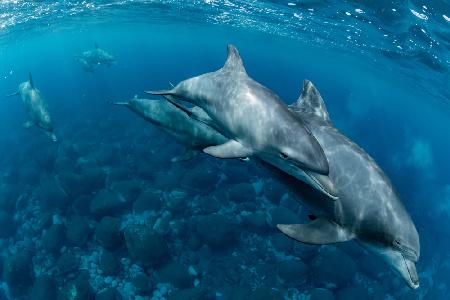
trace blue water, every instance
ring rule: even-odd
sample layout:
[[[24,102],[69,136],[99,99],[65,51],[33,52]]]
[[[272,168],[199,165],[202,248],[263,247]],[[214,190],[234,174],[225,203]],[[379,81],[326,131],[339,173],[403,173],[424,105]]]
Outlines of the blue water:
[[[46,98],[59,142],[54,144],[37,128],[24,129],[21,124],[27,120],[20,98],[3,98],[0,102],[0,210],[12,218],[1,220],[2,227],[13,227],[0,241],[3,270],[0,299],[48,299],[60,293],[60,299],[69,299],[67,291],[77,285],[77,299],[90,299],[111,286],[125,299],[272,299],[447,299],[450,292],[450,172],[449,148],[450,107],[450,1],[270,1],[206,0],[202,1],[54,1],[1,1],[0,6],[0,94],[11,94],[32,72],[35,85]],[[159,89],[193,76],[218,69],[224,64],[228,43],[237,45],[249,75],[274,91],[288,104],[298,99],[304,78],[311,80],[321,92],[334,125],[373,157],[394,183],[420,234],[421,256],[417,266],[421,283],[420,289],[411,290],[387,267],[353,243],[328,246],[302,246],[282,236],[270,222],[274,210],[280,208],[305,220],[305,211],[261,169],[239,162],[214,160],[203,155],[185,163],[169,163],[184,149],[165,134],[127,110],[112,106],[107,102],[131,99],[135,94],[144,97],[143,91]],[[127,205],[109,214],[120,220],[123,232],[131,224],[168,223],[168,229],[157,231],[169,249],[163,260],[144,265],[134,262],[124,242],[110,251],[121,266],[110,275],[98,270],[103,246],[97,240],[96,229],[102,218],[83,209],[104,188],[120,196]],[[87,181],[105,177],[83,194],[80,183],[74,185],[63,205],[45,205],[54,195],[41,196],[46,182],[74,173],[84,176],[86,167],[101,171]],[[65,236],[71,229],[70,220],[81,215],[88,225],[86,240],[76,246],[67,235],[52,254],[42,240],[53,224],[61,224]],[[114,56],[117,62],[111,67],[101,66],[92,73],[84,72],[74,56],[94,47],[94,42]],[[7,270],[8,257],[26,251],[32,258],[30,280],[12,280]],[[161,191],[161,205],[146,214],[133,211],[133,203],[147,190]],[[328,285],[316,278],[323,276],[332,282],[342,268],[339,257],[346,257],[354,267],[341,283]],[[228,196],[237,184],[252,184],[256,191],[248,198],[236,199]],[[79,261],[66,273],[53,266],[63,254],[70,254]],[[264,216],[265,223],[251,227],[244,221],[246,213]],[[199,224],[210,226],[223,241],[217,243],[209,241]],[[225,230],[208,218],[218,214],[226,218]],[[303,266],[286,271],[282,263],[292,259]],[[147,289],[138,289],[137,274],[143,275]],[[331,264],[317,267],[318,257],[329,257]],[[81,294],[78,282],[90,285],[89,292]],[[41,285],[45,274],[55,279],[47,285]],[[122,183],[133,186],[125,192],[116,186]],[[182,201],[177,201],[172,191],[182,193]],[[186,183],[190,180],[196,184],[196,189]]]

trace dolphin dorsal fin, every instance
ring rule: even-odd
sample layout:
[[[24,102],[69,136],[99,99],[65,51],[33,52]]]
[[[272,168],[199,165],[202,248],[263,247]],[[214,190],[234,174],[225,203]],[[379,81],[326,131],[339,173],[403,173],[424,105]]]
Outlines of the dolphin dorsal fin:
[[[34,85],[31,72],[29,72],[29,82],[31,87],[34,88]]]
[[[308,80],[304,80],[303,85],[303,89],[301,94],[297,102],[291,105],[292,109],[297,112],[312,115],[316,117],[325,122],[331,123],[328,112],[325,105],[324,101],[316,87],[312,83],[312,82]]]
[[[228,54],[227,59],[222,69],[223,70],[237,72],[241,72],[246,73],[246,71],[241,58],[237,49],[235,46],[230,44],[227,47]]]

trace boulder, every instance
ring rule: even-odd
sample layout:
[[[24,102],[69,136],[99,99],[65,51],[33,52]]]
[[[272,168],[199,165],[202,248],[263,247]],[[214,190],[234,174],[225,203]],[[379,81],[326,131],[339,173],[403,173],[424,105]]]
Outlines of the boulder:
[[[58,296],[58,300],[94,300],[94,292],[89,282],[89,273],[83,272],[78,275],[76,279],[69,281],[59,292]]]
[[[152,265],[161,263],[170,255],[166,241],[160,236],[154,233],[150,227],[143,225],[132,225],[126,228],[124,236],[128,252],[132,260],[143,265]]]
[[[310,291],[310,300],[334,300],[335,298],[333,294],[330,290],[322,288],[315,288]],[[354,299],[353,298],[350,298],[350,299]],[[358,298],[354,298],[355,299],[357,299]]]
[[[125,208],[126,204],[123,198],[119,197],[118,195],[107,189],[105,189],[100,191],[95,195],[90,204],[90,212],[94,215],[98,217],[103,217],[109,215],[116,215],[120,213]]]
[[[356,264],[353,259],[343,252],[333,248],[328,248],[320,252],[318,256],[312,261],[312,265],[311,276],[313,283],[316,287],[333,288],[341,287],[351,281],[357,270]]]
[[[252,184],[248,183],[238,183],[240,184],[233,185],[229,190],[229,199],[232,201],[240,203],[241,202],[250,202],[254,201],[255,197],[256,197],[255,190]]]
[[[45,231],[43,235],[41,240],[43,248],[47,251],[51,253],[58,253],[63,246],[65,242],[65,230],[63,225],[57,224],[53,224],[49,229]]]
[[[121,223],[120,219],[108,216],[103,218],[97,225],[95,231],[95,240],[103,247],[107,249],[114,249],[118,247],[123,244],[123,233],[121,229]]]
[[[33,284],[33,277],[32,260],[31,255],[27,252],[19,252],[10,256],[5,260],[3,268],[3,279],[8,285],[11,290],[15,291],[19,291],[25,289],[29,287]]]
[[[61,255],[57,261],[57,266],[58,274],[61,275],[65,275],[73,272],[77,272],[79,268],[79,261],[76,256],[70,253],[66,252]]]
[[[96,295],[95,300],[122,300],[122,297],[120,293],[114,288],[109,288],[100,292]]]
[[[42,209],[44,211],[52,213],[55,212],[64,212],[67,208],[70,201],[68,194],[65,191],[60,185],[58,181],[53,178],[48,179],[41,182],[37,195],[37,198]]]
[[[152,287],[150,278],[146,275],[143,273],[137,273],[132,279],[132,283],[136,290],[136,294],[144,296],[146,295],[150,295],[152,291]]]
[[[67,240],[70,244],[78,247],[82,247],[85,243],[89,235],[90,228],[88,223],[84,217],[77,215],[73,215],[67,219],[66,224],[66,234]]]
[[[107,276],[111,276],[115,275],[119,272],[121,265],[117,258],[116,258],[114,254],[107,250],[103,249],[100,255],[99,263],[99,267],[103,272],[103,274]]]
[[[37,277],[35,282],[32,288],[31,295],[31,300],[42,300],[57,299],[57,283],[55,279],[48,275],[43,275],[38,277]]]
[[[291,259],[292,260],[286,260],[278,263],[278,274],[279,278],[283,280],[284,283],[290,286],[297,286],[305,282],[307,278],[308,268],[304,263],[299,260],[295,260]]]
[[[196,226],[196,230],[199,236],[203,241],[205,243],[211,247],[216,248],[224,248],[229,246],[233,244],[237,238],[237,234],[235,225],[226,217],[222,215],[218,214],[212,214],[205,216],[201,217],[197,222]]]
[[[162,195],[160,192],[152,190],[148,190],[143,192],[142,192],[136,200],[133,205],[133,211],[138,214],[147,211],[158,211],[161,207],[161,199]]]
[[[158,271],[158,276],[159,282],[165,283],[169,283],[180,289],[188,288],[193,286],[193,279],[189,273],[188,268],[179,262],[174,261],[167,264]]]

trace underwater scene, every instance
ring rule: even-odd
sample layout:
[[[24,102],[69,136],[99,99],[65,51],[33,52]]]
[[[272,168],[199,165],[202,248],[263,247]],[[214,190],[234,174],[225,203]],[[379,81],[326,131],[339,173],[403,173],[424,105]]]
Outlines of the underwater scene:
[[[450,4],[449,0],[288,0],[284,1],[206,0],[35,1],[3,0],[0,6],[0,299],[67,300],[241,299],[246,300],[449,299],[450,291]]]

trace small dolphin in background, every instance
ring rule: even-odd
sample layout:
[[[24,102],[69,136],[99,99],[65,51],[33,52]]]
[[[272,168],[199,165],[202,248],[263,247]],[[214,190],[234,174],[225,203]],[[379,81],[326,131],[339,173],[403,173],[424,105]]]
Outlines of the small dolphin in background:
[[[41,93],[34,85],[31,73],[29,73],[29,80],[20,84],[17,92],[7,96],[13,96],[20,95],[24,104],[30,120],[22,124],[24,128],[29,128],[35,125],[40,128],[43,129],[47,136],[49,136],[54,142],[58,141],[53,131],[53,127],[47,104]]]
[[[164,96],[168,101],[175,102],[180,100],[189,102],[203,109],[211,119],[216,129],[229,139],[225,144],[208,147],[202,150],[206,153],[219,158],[243,158],[255,156],[306,182],[334,199],[334,189],[327,177],[329,170],[327,159],[320,145],[300,119],[291,112],[279,97],[271,91],[249,77],[246,72],[238,52],[234,46],[228,45],[228,56],[225,64],[219,71],[204,74],[181,82],[172,89],[147,93]]]
[[[155,125],[173,137],[182,145],[186,147],[185,153],[172,159],[172,162],[186,161],[191,159],[200,153],[205,148],[214,145],[223,144],[227,139],[217,131],[205,124],[190,117],[188,113],[196,112],[198,114],[202,113],[198,107],[195,107],[185,111],[181,110],[166,100],[160,100],[140,99],[136,96],[132,99],[125,102],[117,102],[112,104],[125,106],[149,122]]]
[[[98,47],[96,42],[94,49],[85,51],[80,55],[75,56],[82,67],[86,72],[94,72],[100,65],[105,65],[109,67],[116,62],[115,58],[110,54],[104,50]]]
[[[370,251],[382,257],[393,269],[397,271],[411,288],[418,288],[419,282],[415,264],[418,260],[420,255],[420,248],[419,235],[411,218],[401,201],[395,189],[389,179],[371,157],[362,149],[339,132],[332,124],[322,98],[319,92],[310,81],[305,81],[302,94],[297,102],[290,106],[305,122],[324,150],[329,162],[329,177],[337,192],[338,200],[333,202],[324,199],[323,195],[300,186],[293,177],[289,183],[308,205],[317,213],[311,216],[312,221],[307,224],[277,224],[278,228],[286,235],[303,243],[320,245],[347,241],[355,239]],[[285,179],[289,181],[285,175],[281,174]]]

